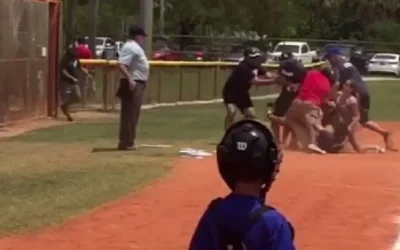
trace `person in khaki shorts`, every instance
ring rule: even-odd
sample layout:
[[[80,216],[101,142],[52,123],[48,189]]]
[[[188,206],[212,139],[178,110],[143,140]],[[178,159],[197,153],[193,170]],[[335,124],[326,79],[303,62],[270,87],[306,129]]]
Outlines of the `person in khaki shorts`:
[[[301,148],[310,151],[321,154],[327,154],[324,150],[320,149],[316,144],[318,129],[322,128],[321,121],[323,116],[321,108],[321,105],[331,97],[331,73],[332,75],[329,65],[325,65],[319,70],[312,70],[308,71],[303,83],[300,88],[297,97],[293,102],[286,115],[286,121],[295,134]]]
[[[136,131],[140,116],[142,102],[146,86],[149,76],[149,63],[141,44],[143,44],[146,34],[141,27],[134,25],[129,28],[129,38],[121,49],[120,55],[118,59],[118,66],[122,74],[118,91],[116,95],[121,99],[120,124],[118,150],[131,150],[136,149]]]

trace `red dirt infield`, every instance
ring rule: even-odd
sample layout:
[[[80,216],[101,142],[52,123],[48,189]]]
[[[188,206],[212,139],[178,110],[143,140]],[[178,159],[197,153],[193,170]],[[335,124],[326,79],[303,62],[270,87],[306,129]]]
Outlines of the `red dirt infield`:
[[[296,249],[319,250],[349,250],[362,249],[385,250],[400,250],[400,242],[395,246],[400,230],[395,220],[400,213],[400,153],[372,154],[359,155],[350,153],[324,156],[312,155],[296,152],[286,152],[281,172],[268,197],[269,203],[282,211],[296,228]],[[214,157],[202,160],[181,159],[170,175],[164,179],[157,181],[138,192],[96,209],[89,214],[72,220],[56,228],[50,228],[33,234],[18,235],[0,239],[0,250],[43,250],[47,249],[68,250],[125,250],[129,249],[152,250],[167,250],[186,249],[192,233],[199,218],[211,199],[225,195],[228,191],[219,177]],[[362,137],[365,142],[382,144],[382,139],[370,132],[362,130]],[[395,131],[395,140],[400,146],[400,124],[385,123],[384,126]]]

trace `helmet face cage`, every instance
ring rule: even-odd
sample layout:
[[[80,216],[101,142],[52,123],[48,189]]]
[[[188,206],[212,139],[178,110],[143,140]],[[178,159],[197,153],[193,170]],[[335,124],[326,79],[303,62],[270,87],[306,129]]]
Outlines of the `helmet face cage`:
[[[282,53],[279,59],[281,61],[287,60],[293,58],[293,54],[290,52],[282,52]]]
[[[260,178],[265,185],[269,186],[279,171],[279,166],[282,160],[282,154],[277,145],[272,134],[268,128],[260,122],[253,120],[243,120],[232,125],[225,134],[222,140],[217,147],[217,158],[219,170],[221,176],[229,187],[230,189],[234,189],[234,184],[237,179],[237,177],[232,169],[233,164],[236,166],[242,164],[240,167],[245,167],[252,168],[260,174]],[[235,140],[235,135],[242,135],[246,133],[256,133],[261,136],[259,139],[264,140],[266,143],[265,149],[261,149],[264,151],[252,152],[248,152],[244,155],[238,156],[232,150],[232,143],[238,143]],[[247,125],[248,130],[244,129]]]

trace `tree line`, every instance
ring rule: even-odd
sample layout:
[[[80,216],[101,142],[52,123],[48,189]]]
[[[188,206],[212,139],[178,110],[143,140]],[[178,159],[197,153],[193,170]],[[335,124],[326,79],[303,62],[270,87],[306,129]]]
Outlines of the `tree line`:
[[[240,0],[165,0],[164,34],[189,35],[231,36],[236,32],[252,32],[260,36],[292,38],[305,38],[339,40],[367,40],[400,43],[400,0],[394,0],[260,0],[245,1]],[[97,31],[99,36],[108,36],[118,39],[122,38],[123,32],[123,24],[137,22],[139,15],[139,1],[125,0],[99,0],[98,27]],[[89,28],[90,6],[87,0],[69,0],[77,3],[74,10],[75,30],[77,34],[89,34]],[[161,33],[158,25],[159,21],[159,0],[154,0],[154,34]],[[64,23],[68,25],[71,21],[64,19]]]

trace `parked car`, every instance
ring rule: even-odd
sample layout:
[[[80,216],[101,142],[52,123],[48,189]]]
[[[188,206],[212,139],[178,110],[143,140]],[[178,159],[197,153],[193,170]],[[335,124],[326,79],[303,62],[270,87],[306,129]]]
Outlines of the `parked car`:
[[[223,61],[232,62],[238,62],[242,60],[243,60],[245,47],[243,44],[234,44],[229,47],[231,47],[229,52],[224,55],[221,60]]]
[[[97,58],[108,59],[115,58],[118,54],[118,50],[116,42],[112,39],[108,37],[96,37],[95,40],[96,52],[96,56]],[[85,37],[88,43],[89,38]]]
[[[289,52],[293,54],[294,58],[295,58],[300,61],[304,64],[308,64],[313,62],[317,56],[317,51],[314,51],[310,49],[310,47],[307,42],[285,41],[283,42],[279,42],[275,47],[272,53],[270,53],[270,58],[271,56],[272,61],[278,61],[280,56],[284,52]]]
[[[185,61],[216,61],[221,59],[223,55],[223,53],[220,49],[215,47],[216,46],[209,48],[208,46],[202,45],[191,45],[186,47],[180,52],[181,54],[181,59]]]
[[[118,57],[122,47],[124,44],[125,43],[121,41],[117,41],[116,44],[117,49],[116,47],[117,51],[117,57]]]
[[[377,53],[372,57],[368,63],[368,65],[367,70],[369,74],[372,73],[388,73],[396,75],[398,77],[400,77],[400,56],[399,54],[389,53]]]
[[[336,48],[340,49],[342,53],[346,58],[346,59],[354,65],[361,73],[365,73],[368,59],[367,54],[366,55],[362,49],[363,48],[358,47],[355,45],[350,44],[346,44],[330,43],[331,44],[327,44],[319,51],[318,56],[318,61],[326,59],[326,55],[328,51],[332,48]]]
[[[180,60],[180,52],[169,47],[166,43],[162,42],[157,42],[152,44],[152,60],[175,61]]]

